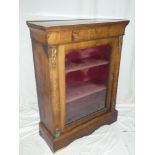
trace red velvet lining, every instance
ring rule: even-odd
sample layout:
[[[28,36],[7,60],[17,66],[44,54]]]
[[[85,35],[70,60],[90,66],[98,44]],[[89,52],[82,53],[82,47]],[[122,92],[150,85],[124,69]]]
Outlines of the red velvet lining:
[[[99,110],[99,107],[104,109],[105,104],[106,94],[106,90],[108,79],[109,63],[111,50],[109,45],[103,45],[105,46],[100,46],[84,49],[77,50],[73,50],[68,53],[65,58],[66,68],[66,98],[68,103],[66,108],[67,114],[67,118],[68,122],[73,121],[98,110]],[[98,98],[89,100],[94,93],[94,97]],[[83,109],[83,112],[78,111],[78,109]],[[67,66],[69,66],[70,67],[67,72]],[[76,67],[71,71],[72,67]],[[93,61],[95,60],[101,60],[99,61]],[[96,66],[95,63],[99,63]],[[85,66],[85,61],[87,66]],[[89,108],[86,107],[89,106]],[[102,62],[103,59],[103,64]],[[71,64],[72,66],[69,65]],[[83,65],[78,65],[81,64]]]

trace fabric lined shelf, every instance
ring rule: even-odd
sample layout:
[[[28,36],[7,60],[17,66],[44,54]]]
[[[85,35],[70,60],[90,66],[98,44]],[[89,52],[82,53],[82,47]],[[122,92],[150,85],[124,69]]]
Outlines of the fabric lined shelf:
[[[89,58],[84,58],[86,59],[82,59],[75,61],[66,62],[65,67],[66,65],[66,73],[72,72],[75,71],[89,68],[98,66],[106,64],[110,63],[109,62],[105,60],[101,59]]]
[[[93,82],[89,81],[90,82],[77,82],[71,83],[69,84],[67,89],[66,90],[66,102],[71,102],[78,99],[82,98],[95,93],[103,90],[106,90],[106,86],[103,84],[97,84]]]
[[[67,119],[66,117],[67,123],[69,123],[74,122],[74,121],[82,118],[98,111],[101,110],[105,109],[106,111],[106,91],[104,90],[102,90],[98,92],[92,94],[79,99],[75,100],[71,102],[68,102],[66,105],[67,109],[66,107]]]

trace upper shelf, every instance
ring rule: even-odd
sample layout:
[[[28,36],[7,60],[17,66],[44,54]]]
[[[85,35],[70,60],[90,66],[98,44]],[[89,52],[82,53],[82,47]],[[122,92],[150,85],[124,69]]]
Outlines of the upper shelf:
[[[68,62],[66,62],[66,73],[72,72],[74,71],[81,70],[89,68],[98,66],[106,64],[110,63],[109,62],[105,60],[101,59],[89,58],[84,58],[86,59],[82,59],[78,61]]]

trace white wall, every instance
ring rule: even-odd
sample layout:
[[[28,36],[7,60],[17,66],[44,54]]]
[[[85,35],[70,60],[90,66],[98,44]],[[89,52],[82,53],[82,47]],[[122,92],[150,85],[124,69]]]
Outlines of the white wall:
[[[134,0],[20,0],[20,20],[19,24],[20,28],[20,50],[19,48],[20,54],[20,101],[21,105],[26,104],[24,105],[35,103],[37,102],[36,88],[35,81],[33,62],[31,43],[29,32],[28,28],[26,24],[26,20],[47,19],[61,19],[66,17],[73,18],[93,18],[97,17],[110,18],[119,18],[130,19],[130,22],[126,29],[126,34],[124,38],[121,63],[119,81],[118,87],[117,102],[125,104],[134,103]]]

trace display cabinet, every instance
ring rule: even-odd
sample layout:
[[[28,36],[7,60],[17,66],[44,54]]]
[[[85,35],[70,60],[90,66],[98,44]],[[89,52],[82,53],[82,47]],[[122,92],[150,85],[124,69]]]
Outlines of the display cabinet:
[[[39,126],[40,134],[45,140],[52,150],[55,151],[67,145],[74,140],[81,137],[89,134],[102,125],[111,123],[117,120],[117,111],[115,108],[118,77],[121,53],[122,41],[126,25],[130,22],[127,20],[105,19],[92,19],[88,20],[62,20],[40,21],[27,21],[27,25],[29,26],[32,43],[34,62],[36,80],[40,118],[40,122]]]

